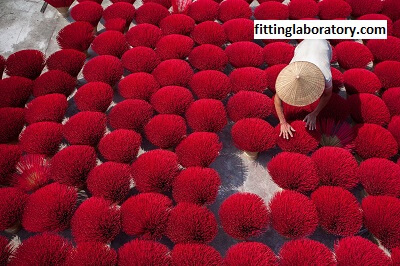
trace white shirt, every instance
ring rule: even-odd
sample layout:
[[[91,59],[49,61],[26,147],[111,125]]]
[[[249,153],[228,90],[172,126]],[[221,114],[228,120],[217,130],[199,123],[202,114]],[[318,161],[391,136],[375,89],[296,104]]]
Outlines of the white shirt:
[[[332,87],[332,79],[331,66],[330,62],[332,57],[332,50],[331,46],[327,40],[321,39],[304,39],[295,49],[294,56],[290,63],[298,61],[304,61],[312,63],[316,65],[320,69],[323,74],[325,78],[325,89]]]

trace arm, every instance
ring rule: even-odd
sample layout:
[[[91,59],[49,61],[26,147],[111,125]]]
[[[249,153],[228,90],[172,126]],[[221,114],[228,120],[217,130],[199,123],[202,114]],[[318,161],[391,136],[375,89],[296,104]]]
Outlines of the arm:
[[[307,122],[306,123],[306,127],[309,127],[309,130],[313,130],[316,129],[316,119],[320,112],[322,111],[329,101],[331,97],[332,93],[332,87],[328,88],[330,89],[325,89],[315,110],[305,117],[303,121]]]
[[[292,138],[293,136],[292,130],[294,132],[295,130],[291,127],[289,123],[287,123],[284,115],[282,103],[281,99],[279,98],[277,94],[275,94],[274,101],[275,108],[280,122],[280,132],[279,137],[281,137],[281,136],[286,139],[289,139],[289,134]]]

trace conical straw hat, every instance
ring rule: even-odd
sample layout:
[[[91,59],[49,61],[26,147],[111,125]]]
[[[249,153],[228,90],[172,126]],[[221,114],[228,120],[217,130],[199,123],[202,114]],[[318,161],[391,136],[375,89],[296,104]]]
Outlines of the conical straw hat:
[[[305,106],[311,104],[321,97],[325,87],[325,80],[322,71],[313,63],[301,61],[291,63],[280,72],[277,78],[275,87],[277,95],[279,96],[281,100],[290,105],[297,106]]]

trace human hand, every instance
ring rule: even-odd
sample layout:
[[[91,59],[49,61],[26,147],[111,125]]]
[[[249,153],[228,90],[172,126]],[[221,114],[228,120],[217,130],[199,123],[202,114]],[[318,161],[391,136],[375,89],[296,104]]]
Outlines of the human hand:
[[[281,136],[285,139],[289,139],[289,135],[290,137],[294,137],[293,136],[292,130],[294,132],[296,131],[289,123],[285,122],[280,124],[280,133],[279,137],[281,137]]]
[[[303,121],[306,122],[306,125],[304,126],[309,128],[309,130],[313,130],[316,129],[316,120],[317,116],[312,112],[313,113],[308,114],[304,119]]]

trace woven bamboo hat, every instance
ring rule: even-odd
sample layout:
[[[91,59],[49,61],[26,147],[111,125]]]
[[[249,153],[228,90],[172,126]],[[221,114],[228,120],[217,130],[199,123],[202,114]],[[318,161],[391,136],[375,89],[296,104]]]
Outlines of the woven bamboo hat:
[[[280,72],[277,78],[275,87],[277,95],[279,96],[281,100],[290,105],[295,106],[305,106],[311,104],[321,97],[325,87],[325,80],[322,71],[313,63],[301,61],[291,63]]]

